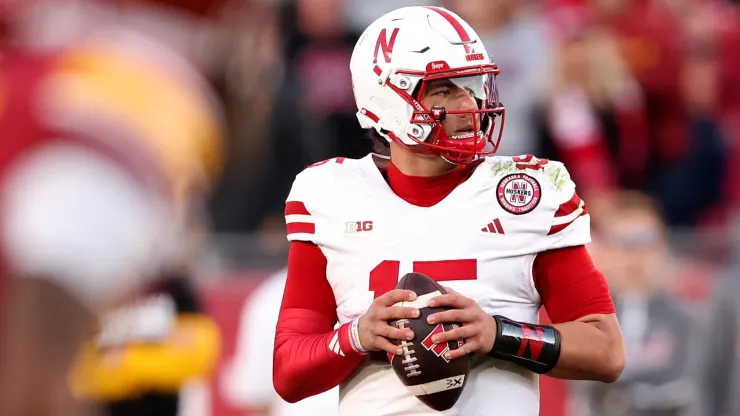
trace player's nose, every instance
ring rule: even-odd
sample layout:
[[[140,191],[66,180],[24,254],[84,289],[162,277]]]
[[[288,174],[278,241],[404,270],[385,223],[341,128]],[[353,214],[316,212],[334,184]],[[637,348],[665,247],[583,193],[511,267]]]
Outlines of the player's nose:
[[[474,97],[467,94],[457,97],[455,105],[457,110],[462,110],[471,111],[477,109],[477,103]]]
[[[473,111],[477,109],[474,101],[466,98],[458,100],[456,104],[456,110],[461,111],[471,111],[470,113],[457,114],[458,124],[462,125],[467,124],[473,124]]]

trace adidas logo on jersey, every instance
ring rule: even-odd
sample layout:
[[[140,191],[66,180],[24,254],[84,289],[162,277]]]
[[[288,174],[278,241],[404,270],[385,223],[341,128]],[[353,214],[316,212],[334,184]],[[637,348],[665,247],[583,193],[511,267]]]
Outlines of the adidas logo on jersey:
[[[490,233],[492,233],[505,234],[504,230],[501,224],[499,219],[495,219],[480,230],[483,232]]]

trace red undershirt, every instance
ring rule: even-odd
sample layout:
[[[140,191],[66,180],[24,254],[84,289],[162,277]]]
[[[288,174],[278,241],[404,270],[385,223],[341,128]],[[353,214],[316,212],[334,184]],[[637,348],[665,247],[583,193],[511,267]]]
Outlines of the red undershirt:
[[[356,367],[364,356],[352,351],[347,333],[347,324],[333,331],[337,318],[333,291],[326,278],[327,260],[318,246],[308,242],[293,241],[291,245],[288,262],[288,275],[276,332],[273,371],[273,379],[276,390],[287,401],[294,402],[330,389],[343,381]],[[585,246],[577,246],[538,253],[533,268],[535,285],[551,320],[555,323],[572,321],[590,314],[610,314],[616,312],[604,278],[594,265]],[[392,164],[383,172],[390,186],[397,195],[413,205],[428,207],[437,204],[459,185],[469,178],[475,166],[462,166],[444,175],[435,177],[415,177],[404,175]],[[337,353],[340,347],[343,355]]]

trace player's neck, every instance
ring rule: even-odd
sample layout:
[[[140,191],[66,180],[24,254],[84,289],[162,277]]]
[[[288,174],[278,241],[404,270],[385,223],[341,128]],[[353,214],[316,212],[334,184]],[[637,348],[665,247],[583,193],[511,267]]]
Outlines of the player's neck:
[[[414,154],[403,149],[395,149],[391,148],[391,160],[388,168],[384,174],[390,187],[396,194],[410,204],[423,207],[429,207],[437,204],[468,178],[473,170],[471,165],[460,166],[451,164],[438,157],[433,157]]]
[[[445,175],[459,166],[450,163],[438,156],[424,155],[414,153],[403,148],[395,143],[391,143],[391,163],[402,173],[407,176],[422,177],[431,177]]]

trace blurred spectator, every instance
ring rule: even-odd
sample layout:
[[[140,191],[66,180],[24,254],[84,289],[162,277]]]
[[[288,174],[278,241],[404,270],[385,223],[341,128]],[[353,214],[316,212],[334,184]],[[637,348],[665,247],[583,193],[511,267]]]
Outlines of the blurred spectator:
[[[443,1],[439,0],[374,0],[370,1],[366,0],[346,0],[346,6],[344,7],[345,13],[345,19],[347,20],[349,29],[356,33],[360,33],[376,19],[381,16],[395,9],[408,6],[438,6]]]
[[[531,6],[527,2],[519,0],[447,0],[442,3],[465,19],[479,34],[483,42],[502,72],[496,79],[501,100],[506,108],[506,117],[504,135],[497,154],[504,155],[538,154],[537,131],[533,122],[537,105],[543,98],[546,81],[552,70],[552,43],[546,28],[546,22],[540,8]]]
[[[622,186],[638,187],[644,179],[648,149],[646,125],[642,96],[638,85],[621,58],[617,44],[609,34],[595,29],[589,24],[587,11],[579,8],[569,8],[557,12],[552,16],[558,43],[543,110],[542,131],[546,155],[562,161],[567,165],[582,192],[593,202],[601,197],[593,194],[611,191]]]
[[[649,142],[644,181],[638,186],[656,198],[664,212],[666,221],[673,226],[685,226],[697,224],[721,199],[724,179],[724,144],[713,112],[716,102],[716,95],[713,83],[714,65],[709,43],[697,38],[697,34],[707,33],[706,29],[690,32],[684,19],[697,17],[706,19],[708,15],[700,12],[702,3],[692,1],[663,1],[593,0],[596,24],[615,34],[621,53],[643,90],[648,124]],[[706,28],[713,26],[709,20],[695,26]]]
[[[718,115],[729,152],[727,166],[737,166],[740,162],[740,56],[737,52],[740,48],[740,2],[733,0],[728,0],[723,2],[710,2],[714,7],[705,12],[702,17],[705,23],[711,30],[714,51],[716,55],[717,65],[716,79],[718,99]],[[740,206],[740,172],[736,169],[727,168],[725,188],[728,203],[723,207],[737,210]]]
[[[601,231],[599,240],[602,244],[598,250],[595,260],[608,263],[603,269],[611,287],[624,337],[627,359],[625,371],[615,384],[578,383],[585,400],[585,414],[603,416],[654,416],[701,415],[698,372],[702,348],[700,344],[704,339],[694,318],[685,312],[681,305],[669,295],[666,289],[676,271],[668,249],[666,230],[656,204],[647,196],[634,192],[622,192],[614,196],[610,220]]]
[[[740,414],[740,397],[738,393],[740,389],[740,301],[738,297],[740,293],[740,219],[736,218],[733,227],[735,249],[733,263],[726,274],[718,283],[713,297],[710,302],[709,330],[706,355],[707,363],[703,376],[703,393],[707,400],[707,416],[728,416]]]
[[[645,191],[655,197],[671,226],[688,226],[698,224],[711,214],[722,199],[725,179],[725,147],[714,112],[716,106],[715,63],[707,54],[705,43],[691,37],[677,18],[687,15],[686,6],[669,9],[660,1],[594,0],[585,7],[572,7],[557,11],[553,16],[564,36],[558,59],[558,73],[554,78],[554,88],[545,107],[544,156],[562,160],[570,167],[581,188],[604,190],[623,187]],[[698,47],[686,49],[685,44],[693,39]]]
[[[362,140],[364,134],[357,121],[348,63],[358,35],[345,26],[345,0],[297,0],[280,6],[279,13],[282,35],[282,67],[278,87],[272,102],[269,121],[271,138],[261,155],[258,169],[252,171],[253,176],[246,183],[236,184],[228,195],[228,204],[221,202],[228,215],[222,215],[216,229],[245,231],[264,230],[267,234],[284,233],[283,227],[276,229],[274,224],[281,224],[285,197],[295,175],[308,165],[335,156],[362,157],[371,150],[370,140]]]
[[[285,401],[275,391],[272,376],[273,353],[277,321],[288,271],[283,269],[269,277],[252,293],[245,303],[242,312],[235,356],[233,361],[228,365],[223,383],[226,396],[234,406],[253,416],[293,416],[314,415],[329,416],[338,415],[338,386],[323,393],[292,404]]]
[[[235,47],[225,59],[226,67],[222,77],[216,81],[217,87],[227,106],[226,119],[232,136],[228,144],[228,152],[230,159],[219,187],[210,204],[214,229],[219,232],[254,231],[258,227],[265,210],[264,174],[274,175],[275,165],[274,140],[269,122],[275,107],[275,94],[284,78],[284,62],[281,56],[281,44],[283,40],[277,13],[273,6],[263,1],[252,1],[243,6],[238,3],[225,12],[225,32],[234,39]],[[289,160],[293,155],[284,155]]]

